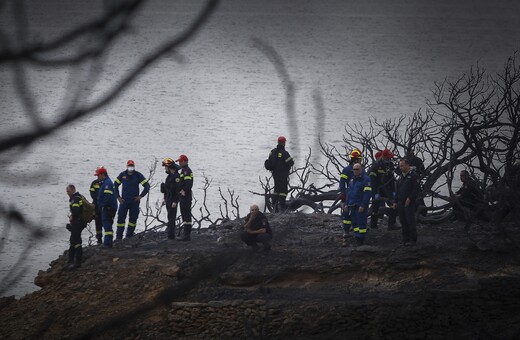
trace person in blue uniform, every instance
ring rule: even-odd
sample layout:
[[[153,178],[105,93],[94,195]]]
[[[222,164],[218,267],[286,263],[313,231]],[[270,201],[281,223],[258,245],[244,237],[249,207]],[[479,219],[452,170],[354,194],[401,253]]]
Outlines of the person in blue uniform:
[[[342,246],[346,247],[348,244],[348,236],[352,225],[352,221],[349,218],[348,206],[346,202],[348,184],[354,175],[353,170],[353,165],[356,164],[361,163],[362,157],[360,149],[355,149],[350,152],[349,157],[349,166],[344,167],[340,175],[339,186],[339,198],[341,201],[341,215],[342,221],[341,225],[343,230],[343,239]]]
[[[102,245],[102,239],[103,233],[101,217],[101,212],[98,206],[97,199],[99,191],[100,185],[99,181],[100,180],[96,179],[91,182],[91,184],[89,190],[92,201],[95,207],[95,219],[94,217],[95,225],[97,243]],[[98,166],[98,168],[103,168],[103,166]]]
[[[369,177],[363,173],[363,169],[362,165],[358,163],[353,165],[353,177],[350,181],[348,186],[346,202],[347,202],[349,214],[349,218],[352,222],[352,227],[357,245],[363,245],[367,230],[367,225],[368,209],[370,201],[372,188]]]
[[[117,198],[120,204],[118,213],[116,235],[116,239],[122,239],[124,233],[127,214],[129,215],[128,222],[128,227],[126,233],[126,238],[130,238],[134,235],[139,214],[140,201],[149,191],[150,186],[143,174],[135,170],[135,162],[132,160],[127,160],[127,170],[120,173],[114,182]],[[119,189],[120,184],[122,187],[122,192],[120,196]],[[139,193],[140,187],[141,184],[143,188],[142,193]]]
[[[101,219],[104,231],[103,246],[111,248],[113,243],[113,222],[117,209],[117,199],[113,182],[109,177],[106,168],[98,168],[95,174],[98,178],[100,186],[98,194],[97,201],[101,214]]]

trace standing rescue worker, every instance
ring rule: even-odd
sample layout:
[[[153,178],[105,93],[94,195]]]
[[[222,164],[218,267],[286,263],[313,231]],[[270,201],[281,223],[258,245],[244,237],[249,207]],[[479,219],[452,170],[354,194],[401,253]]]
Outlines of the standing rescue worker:
[[[100,186],[100,183],[98,179],[95,179],[91,184],[89,190],[92,201],[95,207],[95,223],[96,235],[97,243],[100,244],[102,243],[102,229],[101,212],[99,208],[99,206],[97,202],[98,194]],[[101,168],[105,167],[99,165],[97,169]]]
[[[267,162],[270,164],[269,169],[272,173],[274,181],[274,191],[272,195],[272,201],[274,212],[285,212],[287,208],[286,203],[286,199],[288,195],[288,179],[290,170],[294,163],[293,159],[285,149],[286,139],[284,136],[279,136],[277,147],[270,152]]]
[[[128,212],[128,226],[126,234],[126,238],[130,238],[134,235],[139,212],[140,199],[145,196],[149,191],[150,186],[146,178],[139,172],[135,170],[135,164],[133,160],[127,160],[127,169],[119,174],[115,181],[115,187],[117,198],[119,202],[119,207],[117,223],[116,238],[119,240],[123,238],[125,227],[125,222]],[[143,191],[139,194],[139,187],[140,183],[143,187]],[[119,194],[119,185],[122,185],[122,195]]]
[[[191,211],[192,197],[193,175],[192,171],[188,165],[188,158],[185,154],[181,154],[177,161],[181,167],[180,171],[179,194],[179,199],[181,215],[183,223],[183,235],[180,241],[191,241],[192,218]]]
[[[82,245],[81,232],[87,226],[83,218],[83,200],[81,195],[76,190],[75,185],[69,184],[66,188],[66,192],[69,197],[70,216],[69,219],[70,223],[67,225],[67,229],[71,232],[70,239],[70,245],[68,255],[68,263],[65,269],[70,270],[75,269],[81,266],[82,256]]]
[[[97,199],[97,202],[101,211],[101,220],[105,234],[104,235],[103,245],[110,248],[112,247],[113,239],[113,231],[112,227],[114,218],[117,211],[117,197],[114,192],[115,190],[113,182],[108,176],[107,170],[104,168],[98,168],[95,174],[98,178],[100,186]]]
[[[397,182],[396,189],[396,199],[393,207],[397,209],[397,210],[402,228],[403,242],[405,246],[415,245],[417,240],[416,223],[415,212],[416,202],[420,189],[418,176],[411,170],[409,160],[402,158],[399,163],[401,174]]]
[[[395,186],[394,165],[392,161],[394,154],[388,149],[384,149],[381,153],[381,157],[375,161],[368,171],[372,186],[372,200],[370,228],[373,229],[378,229],[379,208],[384,207],[386,201],[388,202],[390,207],[393,203]],[[396,215],[392,209],[386,209],[388,216],[388,230],[393,230],[397,229],[395,224],[396,220]]]
[[[346,201],[348,206],[349,218],[352,222],[352,228],[354,232],[357,245],[362,245],[364,242],[367,229],[367,214],[370,201],[372,188],[369,177],[363,173],[363,168],[361,164],[358,163],[353,165],[353,177],[349,182]]]
[[[347,192],[347,188],[350,181],[354,177],[353,169],[353,165],[356,164],[361,163],[362,157],[360,149],[353,149],[349,155],[349,165],[343,168],[342,172],[340,175],[339,185],[339,189],[341,204],[342,230],[343,228],[343,241],[342,246],[346,247],[348,244],[348,237],[349,231],[352,225],[352,221],[349,219],[349,215],[348,206],[346,202]]]
[[[165,172],[168,174],[165,183],[161,183],[161,191],[164,195],[164,199],[167,211],[168,222],[167,227],[167,234],[169,239],[175,239],[176,235],[176,225],[177,207],[179,199],[180,176],[178,172],[179,168],[175,163],[173,159],[169,158],[165,158],[162,163],[162,165],[165,169]]]

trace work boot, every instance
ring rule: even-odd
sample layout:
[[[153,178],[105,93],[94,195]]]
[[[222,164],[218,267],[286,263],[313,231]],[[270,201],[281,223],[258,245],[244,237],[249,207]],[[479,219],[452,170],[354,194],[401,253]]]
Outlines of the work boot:
[[[192,225],[190,224],[184,224],[183,229],[183,235],[180,241],[191,241],[191,233]]]
[[[102,244],[102,237],[100,236],[95,237],[97,238],[97,244]]]

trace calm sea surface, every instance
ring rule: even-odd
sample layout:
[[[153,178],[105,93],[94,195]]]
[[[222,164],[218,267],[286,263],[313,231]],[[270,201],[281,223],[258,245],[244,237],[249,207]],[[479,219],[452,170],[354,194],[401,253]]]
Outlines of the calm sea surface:
[[[192,42],[153,66],[129,89],[111,105],[48,138],[41,139],[28,149],[12,151],[1,156],[0,167],[3,174],[0,189],[2,204],[19,208],[51,234],[47,239],[33,242],[28,234],[1,221],[0,279],[27,268],[19,283],[3,294],[21,296],[38,288],[32,282],[38,270],[45,270],[50,262],[68,248],[66,184],[73,183],[86,195],[96,166],[104,165],[114,179],[129,159],[135,160],[138,170],[146,174],[154,158],[175,157],[187,153],[195,176],[195,197],[202,199],[203,173],[213,181],[208,193],[208,204],[216,219],[220,202],[217,189],[232,189],[239,198],[244,213],[250,203],[262,201],[248,192],[261,190],[258,179],[269,174],[263,169],[263,162],[279,134],[288,137],[287,147],[300,166],[310,147],[317,156],[317,138],[340,146],[346,122],[364,124],[370,116],[384,119],[412,113],[425,106],[435,82],[455,78],[477,63],[491,73],[499,71],[508,58],[520,47],[520,1],[343,0],[339,1],[314,0],[268,1],[236,0],[222,2],[210,21]],[[142,9],[134,28],[109,51],[100,80],[95,85],[83,84],[88,100],[100,98],[149,51],[186,27],[202,6],[203,1],[149,1]],[[35,1],[28,1],[29,30],[34,37],[44,38],[55,36],[96,15],[101,7],[94,1]],[[38,110],[44,122],[51,124],[59,115],[70,87],[71,68],[55,70],[33,67],[28,70],[31,92],[37,100]],[[16,92],[11,70],[0,67],[1,134],[6,137],[30,124]],[[282,59],[295,90],[295,117],[287,116],[284,87],[272,64],[253,42],[256,38],[273,47]],[[7,9],[0,14],[0,28],[13,39],[11,15]],[[318,115],[313,97],[316,93],[322,97],[324,112]],[[22,248],[31,245],[23,264],[17,263]],[[161,198],[157,190],[150,195],[153,202]],[[155,179],[161,181],[165,176],[160,170]]]

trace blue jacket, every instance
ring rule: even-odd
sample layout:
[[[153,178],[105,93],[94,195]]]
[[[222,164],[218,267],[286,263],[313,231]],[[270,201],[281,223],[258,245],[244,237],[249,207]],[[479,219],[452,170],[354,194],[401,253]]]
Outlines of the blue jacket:
[[[372,189],[370,179],[367,175],[363,174],[358,177],[353,177],[350,181],[348,187],[347,201],[348,205],[352,205],[361,206],[368,210],[368,208],[371,196],[371,191]]]
[[[339,189],[340,193],[344,193],[347,194],[347,193],[346,189],[348,184],[353,177],[354,176],[353,171],[352,165],[347,165],[349,166],[344,167],[340,176],[339,185]]]
[[[120,197],[119,191],[118,187],[122,184],[122,193],[121,197],[126,201],[131,201],[134,197],[139,196],[144,197],[149,191],[150,185],[145,177],[139,171],[135,171],[130,175],[127,170],[125,170],[119,174],[115,181],[116,197]],[[139,194],[139,184],[143,185],[143,191]]]
[[[115,189],[112,181],[108,176],[102,181],[100,183],[100,188],[98,194],[97,202],[100,208],[106,207],[110,207],[117,211],[117,197],[115,193],[114,194]]]

